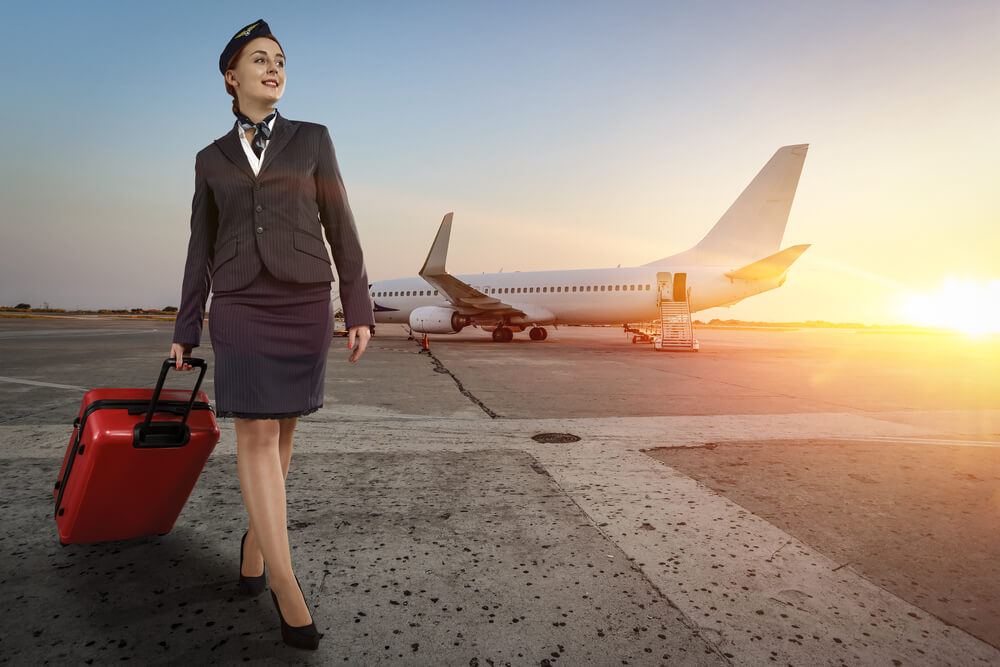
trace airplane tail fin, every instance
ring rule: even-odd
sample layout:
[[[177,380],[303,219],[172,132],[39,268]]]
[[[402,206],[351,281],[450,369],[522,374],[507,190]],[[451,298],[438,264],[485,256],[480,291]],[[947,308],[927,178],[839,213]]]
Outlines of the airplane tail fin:
[[[779,249],[809,144],[782,146],[773,156],[703,239],[691,249],[683,253],[649,263],[647,267],[686,261],[694,264],[707,265],[737,265],[774,254]]]

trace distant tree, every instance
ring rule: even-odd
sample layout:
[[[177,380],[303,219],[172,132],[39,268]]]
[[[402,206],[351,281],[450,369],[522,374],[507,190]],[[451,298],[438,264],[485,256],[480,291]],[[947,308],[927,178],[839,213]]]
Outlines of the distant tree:
[[[134,308],[129,312],[136,313],[144,313],[144,310],[141,308]]]
[[[169,312],[177,312],[179,308],[172,306],[167,306],[162,309],[164,313]]]
[[[31,309],[31,305],[26,303],[20,303],[15,306],[15,309],[22,310],[29,310]]]

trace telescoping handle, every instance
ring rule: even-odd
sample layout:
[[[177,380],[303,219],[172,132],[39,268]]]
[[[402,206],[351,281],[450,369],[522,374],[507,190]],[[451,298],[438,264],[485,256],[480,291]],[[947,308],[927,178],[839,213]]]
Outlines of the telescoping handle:
[[[167,430],[163,433],[159,433],[160,429],[154,428],[152,418],[155,413],[167,374],[172,366],[176,366],[176,359],[167,359],[163,362],[158,379],[151,398],[144,422],[135,428],[134,446],[160,446],[183,445],[187,440],[186,435],[188,431],[186,423],[195,402],[207,368],[207,364],[203,359],[184,357],[183,363],[200,369],[199,375],[183,414],[181,422],[171,422],[162,426]],[[158,436],[151,440],[146,436]]]

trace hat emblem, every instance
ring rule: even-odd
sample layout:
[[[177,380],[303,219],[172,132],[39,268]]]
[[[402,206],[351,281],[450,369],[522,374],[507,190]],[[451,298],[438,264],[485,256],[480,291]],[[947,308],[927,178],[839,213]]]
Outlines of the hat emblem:
[[[259,22],[248,27],[243,31],[236,34],[233,39],[243,37],[249,36],[252,31],[259,25]]]

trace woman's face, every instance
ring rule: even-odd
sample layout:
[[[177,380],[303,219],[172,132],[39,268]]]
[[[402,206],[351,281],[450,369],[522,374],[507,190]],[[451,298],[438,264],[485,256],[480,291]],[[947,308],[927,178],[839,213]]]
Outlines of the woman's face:
[[[236,91],[241,102],[262,102],[272,106],[282,97],[286,80],[284,55],[275,41],[262,37],[253,40],[247,44],[225,75],[226,80]]]

